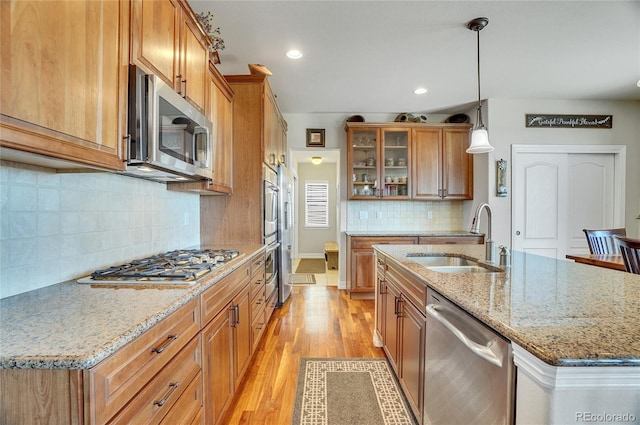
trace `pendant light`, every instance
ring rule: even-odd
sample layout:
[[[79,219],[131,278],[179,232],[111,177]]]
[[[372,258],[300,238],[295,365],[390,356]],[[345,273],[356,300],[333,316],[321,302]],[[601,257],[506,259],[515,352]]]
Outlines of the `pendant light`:
[[[490,145],[488,138],[488,133],[482,119],[482,110],[480,90],[480,31],[489,24],[489,20],[485,17],[482,17],[474,19],[467,24],[468,29],[477,32],[477,70],[478,92],[478,102],[476,123],[471,136],[471,143],[466,152],[472,154],[478,154],[490,152],[494,150],[494,147]]]

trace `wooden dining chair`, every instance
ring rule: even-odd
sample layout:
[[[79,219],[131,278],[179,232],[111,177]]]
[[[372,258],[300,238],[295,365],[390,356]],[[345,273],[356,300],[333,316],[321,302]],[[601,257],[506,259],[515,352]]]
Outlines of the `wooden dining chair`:
[[[620,249],[621,255],[623,256],[625,267],[627,272],[636,274],[640,274],[640,239],[633,239],[621,236],[615,236],[615,239]]]
[[[626,228],[614,228],[612,229],[604,229],[594,230],[582,229],[586,236],[589,248],[591,254],[621,254],[617,242],[613,239],[613,235],[626,236]]]

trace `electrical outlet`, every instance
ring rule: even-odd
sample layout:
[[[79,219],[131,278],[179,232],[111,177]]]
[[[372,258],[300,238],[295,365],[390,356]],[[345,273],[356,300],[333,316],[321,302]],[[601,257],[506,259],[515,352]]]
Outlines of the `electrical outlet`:
[[[433,219],[432,211],[428,211],[427,214],[427,219],[429,220]]]
[[[362,220],[367,220],[368,218],[368,211],[360,211],[359,216],[361,221]]]

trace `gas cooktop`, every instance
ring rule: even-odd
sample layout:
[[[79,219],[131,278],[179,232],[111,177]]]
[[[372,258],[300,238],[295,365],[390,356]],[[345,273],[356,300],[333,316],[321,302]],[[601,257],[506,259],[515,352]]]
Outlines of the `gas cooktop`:
[[[178,250],[140,259],[134,260],[128,263],[94,271],[91,275],[78,280],[77,283],[104,284],[153,284],[190,285],[196,283],[198,279],[239,255],[239,250],[227,249],[210,250],[189,249],[185,250]]]

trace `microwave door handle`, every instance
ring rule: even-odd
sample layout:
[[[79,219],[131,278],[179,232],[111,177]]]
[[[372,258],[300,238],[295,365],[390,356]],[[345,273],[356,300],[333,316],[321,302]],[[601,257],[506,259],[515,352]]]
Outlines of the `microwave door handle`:
[[[205,134],[205,140],[209,142],[210,136],[208,127],[199,126],[195,126],[193,133],[193,151],[195,155],[197,155],[198,143],[197,145],[198,135],[201,134]],[[211,153],[209,149],[208,143],[204,143],[205,155],[204,169],[210,167],[211,159]]]

